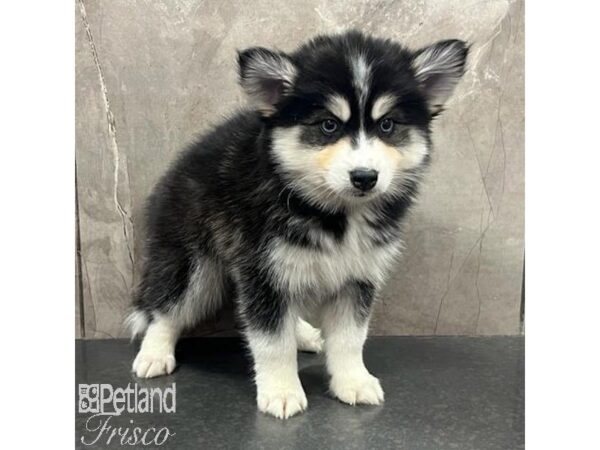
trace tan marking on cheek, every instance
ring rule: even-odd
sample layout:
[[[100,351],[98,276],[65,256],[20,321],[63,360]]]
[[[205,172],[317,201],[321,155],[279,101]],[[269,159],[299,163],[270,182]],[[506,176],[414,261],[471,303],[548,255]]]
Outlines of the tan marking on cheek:
[[[403,158],[402,154],[401,153],[397,148],[387,145],[384,144],[384,149],[389,158],[395,162],[395,163],[399,163]]]
[[[316,154],[316,162],[318,166],[322,169],[328,169],[332,160],[339,153],[345,149],[350,146],[350,142],[348,138],[344,138],[339,140],[335,143],[331,145],[325,147]]]
[[[388,145],[382,141],[378,139],[377,141],[377,150],[384,153],[387,159],[393,164],[397,166],[401,163],[404,157],[399,149],[395,147]]]

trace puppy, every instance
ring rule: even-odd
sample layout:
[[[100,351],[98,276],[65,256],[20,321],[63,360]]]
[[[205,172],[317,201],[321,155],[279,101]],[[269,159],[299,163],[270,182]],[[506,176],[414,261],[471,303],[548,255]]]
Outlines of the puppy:
[[[173,372],[175,366],[174,349],[181,331],[216,312],[226,298],[233,298],[253,358],[259,411],[284,419],[305,410],[307,402],[298,374],[296,350],[324,351],[332,395],[348,404],[380,404],[385,399],[379,380],[366,369],[362,355],[371,308],[401,247],[401,225],[418,189],[431,149],[431,121],[440,111],[464,73],[468,49],[464,41],[446,40],[414,52],[394,42],[351,31],[340,35],[316,37],[291,54],[255,47],[238,53],[240,82],[252,106],[228,119],[182,153],[155,188],[148,201],[144,265],[129,321],[133,334],[144,336],[132,369],[138,377],[153,377]]]

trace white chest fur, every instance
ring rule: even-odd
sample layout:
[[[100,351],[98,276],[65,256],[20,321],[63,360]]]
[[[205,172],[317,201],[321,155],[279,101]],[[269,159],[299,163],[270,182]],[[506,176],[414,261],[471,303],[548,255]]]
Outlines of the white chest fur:
[[[400,252],[401,242],[384,245],[375,245],[371,238],[374,231],[361,216],[349,221],[343,238],[339,243],[331,236],[317,230],[313,235],[322,244],[320,249],[307,248],[291,244],[279,238],[272,245],[269,257],[273,278],[282,290],[301,295],[306,292],[319,291],[325,293],[334,293],[351,280],[368,281],[379,284],[383,281],[391,265]]]

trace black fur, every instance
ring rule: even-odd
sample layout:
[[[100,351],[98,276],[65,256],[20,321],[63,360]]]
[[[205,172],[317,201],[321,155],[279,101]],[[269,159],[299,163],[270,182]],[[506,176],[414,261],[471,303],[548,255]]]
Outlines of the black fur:
[[[274,129],[303,125],[301,140],[308,148],[337,141],[342,136],[356,137],[361,127],[371,134],[377,134],[377,124],[363,110],[370,111],[378,93],[391,92],[399,98],[389,115],[396,124],[392,134],[379,137],[390,145],[401,146],[408,138],[408,128],[416,129],[429,139],[431,121],[435,112],[422,86],[435,84],[437,80],[418,78],[413,65],[415,53],[394,42],[368,37],[357,31],[333,37],[319,36],[290,55],[263,49],[251,49],[239,54],[241,84],[263,105],[257,110],[244,110],[234,115],[184,151],[158,183],[147,203],[147,231],[144,267],[134,301],[134,309],[147,313],[150,321],[157,313],[168,314],[181,302],[192,275],[192,268],[200,261],[208,259],[221,268],[225,287],[222,296],[236,294],[238,309],[245,325],[253,329],[276,332],[293,299],[273,278],[268,257],[271,243],[280,238],[291,245],[316,251],[326,251],[314,232],[332,237],[338,245],[343,245],[348,228],[350,210],[342,205],[329,207],[297,193],[291,177],[273,155],[272,133]],[[368,236],[376,245],[385,246],[400,239],[401,223],[417,191],[422,170],[430,159],[428,155],[421,168],[412,172],[401,193],[383,195],[364,207],[366,212],[375,213],[368,221],[372,233]],[[317,127],[326,115],[325,104],[329,94],[336,92],[350,100],[351,117],[336,136],[325,136]],[[347,54],[362,50],[372,67],[369,95],[362,106],[351,80],[352,69]],[[354,286],[357,317],[366,321],[375,295],[376,280],[352,280],[348,286]],[[293,82],[286,78],[289,62],[297,70]],[[279,77],[259,71],[266,63]],[[458,76],[462,75],[466,46],[460,46],[462,62]],[[265,59],[262,66],[250,67],[258,56]]]

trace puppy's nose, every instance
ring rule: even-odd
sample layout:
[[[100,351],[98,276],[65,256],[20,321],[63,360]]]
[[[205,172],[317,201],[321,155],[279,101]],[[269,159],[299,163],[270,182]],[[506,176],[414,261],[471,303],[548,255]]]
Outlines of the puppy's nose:
[[[378,177],[378,172],[375,170],[364,168],[358,168],[350,171],[350,180],[353,186],[365,192],[370,190],[376,185]]]

